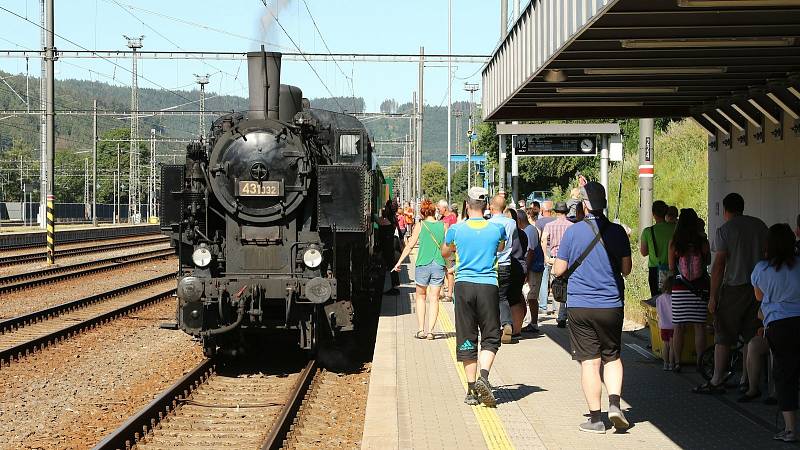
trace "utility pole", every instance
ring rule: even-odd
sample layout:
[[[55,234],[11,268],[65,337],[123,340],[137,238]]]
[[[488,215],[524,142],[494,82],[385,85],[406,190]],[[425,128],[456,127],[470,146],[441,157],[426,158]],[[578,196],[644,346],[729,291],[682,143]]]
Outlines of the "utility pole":
[[[97,154],[98,132],[97,99],[93,99],[93,137],[92,158],[93,162],[92,169],[92,209],[91,213],[92,219],[92,224],[96,226],[98,225],[97,210]]]
[[[203,75],[199,75],[195,74],[196,81],[200,86],[200,113],[199,120],[200,132],[201,140],[205,140],[205,127],[204,123],[205,101],[205,85],[209,83],[209,74]]]
[[[479,88],[478,84],[474,83],[469,83],[467,82],[464,89],[470,93],[469,116],[469,125],[468,123],[469,131],[467,153],[468,175],[467,181],[469,187],[471,183],[471,176],[472,168],[471,159],[472,135],[474,132],[473,103],[474,105],[474,94]]]
[[[115,206],[115,213],[116,223],[122,222],[120,217],[121,211],[121,186],[120,188],[121,180],[121,164],[120,147],[120,143],[117,143],[117,168],[116,173],[117,177],[116,190],[116,196],[117,202]]]
[[[87,220],[90,212],[89,193],[90,189],[89,188],[89,160],[87,156],[84,159],[84,215]]]
[[[148,223],[151,218],[156,216],[155,194],[156,180],[155,170],[156,168],[156,148],[155,129],[151,129],[150,138],[150,159],[148,183]]]
[[[447,183],[446,196],[448,203],[450,203],[451,195],[451,173],[452,131],[452,73],[452,0],[448,0],[448,85],[447,89],[448,95],[447,124]]]
[[[54,35],[54,9],[53,0],[46,0],[47,31],[45,52],[47,85],[46,96],[46,121],[47,181],[47,204],[46,208],[47,222],[47,261],[49,266],[55,263],[55,234],[54,225],[55,221],[54,200],[55,189],[54,176],[55,144],[55,136],[54,87],[54,66],[55,58]]]
[[[423,93],[424,81],[424,47],[420,47],[419,75],[418,78],[418,99],[417,122],[416,132],[417,136],[416,162],[417,180],[417,190],[420,200],[422,196],[421,178],[422,168],[423,139],[424,121],[424,97]]]
[[[504,40],[507,34],[508,14],[508,0],[500,0],[501,7],[500,22],[500,41]]]
[[[608,196],[608,180],[609,158],[609,134],[602,134],[600,141],[601,145],[600,150],[600,183],[605,189]]]
[[[139,206],[140,202],[139,195],[139,163],[138,140],[139,135],[138,130],[138,112],[139,108],[138,97],[137,51],[143,47],[142,42],[144,36],[142,35],[138,38],[133,38],[123,35],[128,41],[127,45],[132,51],[132,73],[131,98],[130,155],[129,167],[130,172],[129,177],[129,214],[128,221],[136,223],[140,215]]]
[[[416,92],[412,92],[412,111],[413,111],[409,120],[409,126],[412,143],[409,150],[410,154],[411,180],[410,184],[411,186],[412,207],[415,205],[419,198],[419,189],[417,179],[419,174],[416,168],[416,160],[417,138],[416,134],[417,110],[417,97]]]
[[[39,117],[40,123],[40,166],[39,217],[39,224],[41,229],[46,229],[47,221],[47,211],[48,173],[47,162],[48,158],[47,141],[47,121],[46,116],[47,94],[47,61],[44,57],[40,62],[40,109],[41,113]],[[45,0],[40,0],[40,8],[41,12],[40,37],[41,46],[46,52],[47,44],[47,17]]]
[[[640,194],[639,217],[639,236],[643,232],[644,228],[649,227],[652,221],[653,183],[654,172],[653,157],[654,119],[650,118],[639,119],[639,188]]]

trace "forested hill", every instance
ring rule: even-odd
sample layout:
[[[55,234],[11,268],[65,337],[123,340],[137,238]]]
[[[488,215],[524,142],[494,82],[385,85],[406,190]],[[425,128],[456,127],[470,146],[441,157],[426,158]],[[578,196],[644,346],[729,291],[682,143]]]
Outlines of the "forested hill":
[[[128,111],[130,103],[130,88],[101,82],[81,80],[56,80],[56,110],[91,110],[93,98],[98,100],[98,109],[109,111]],[[0,110],[27,110],[26,96],[30,98],[30,109],[39,109],[39,79],[32,76],[28,80],[28,94],[26,95],[26,80],[24,74],[11,74],[0,71],[0,76],[9,86],[0,83]],[[38,148],[39,119],[36,115],[5,118],[0,119],[0,160],[3,152],[12,148]],[[434,160],[444,163],[446,158],[447,106],[426,106],[424,112],[424,161]],[[149,88],[139,88],[140,110],[156,110],[168,108],[178,111],[199,110],[199,93],[198,89],[169,91]],[[92,122],[91,115],[80,116],[58,115],[56,123],[57,149],[81,150],[91,148]],[[154,128],[159,135],[188,139],[199,134],[198,116],[141,117],[140,128],[141,134],[146,136]],[[367,119],[366,125],[376,140],[400,140],[409,134],[409,119]],[[362,97],[312,98],[311,105],[317,108],[363,112],[366,106]],[[217,95],[209,88],[206,95],[206,109],[219,111],[242,110],[247,109],[247,98]],[[453,145],[455,148],[457,130],[461,130],[462,149],[465,145],[469,106],[466,102],[454,103],[453,110],[463,110],[460,127],[453,123]],[[106,116],[99,119],[100,134],[116,128],[129,128],[129,121]],[[403,113],[412,111],[411,103],[402,103],[394,99],[387,99],[382,106],[382,112]],[[384,145],[378,149],[382,154],[400,154],[400,147]]]

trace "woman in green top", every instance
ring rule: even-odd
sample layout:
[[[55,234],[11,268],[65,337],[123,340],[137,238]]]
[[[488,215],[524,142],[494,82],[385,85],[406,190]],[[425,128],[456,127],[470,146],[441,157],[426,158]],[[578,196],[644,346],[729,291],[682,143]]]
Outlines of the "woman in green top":
[[[433,329],[438,316],[438,299],[445,275],[445,263],[440,250],[446,232],[447,226],[435,219],[436,206],[429,200],[424,200],[420,206],[420,213],[423,219],[418,226],[414,227],[413,233],[393,270],[398,272],[402,263],[414,247],[419,243],[416,259],[414,276],[416,285],[416,311],[418,323],[418,330],[414,336],[419,339],[434,340]],[[428,325],[426,329],[426,316]],[[428,304],[426,309],[426,298]]]

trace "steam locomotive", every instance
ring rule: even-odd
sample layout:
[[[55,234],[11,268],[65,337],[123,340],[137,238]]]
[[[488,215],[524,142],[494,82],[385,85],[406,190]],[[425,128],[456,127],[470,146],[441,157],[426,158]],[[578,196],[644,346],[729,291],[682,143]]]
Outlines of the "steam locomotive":
[[[376,219],[389,194],[364,124],[351,115],[310,108],[299,87],[280,84],[281,54],[262,51],[248,53],[249,111],[224,115],[213,122],[208,139],[187,145],[185,164],[162,166],[162,230],[170,235],[179,259],[177,324],[184,331],[200,339],[207,356],[221,351],[235,355],[273,333],[295,335],[300,348],[315,351],[321,339],[350,334],[375,322],[384,275],[376,246]]]

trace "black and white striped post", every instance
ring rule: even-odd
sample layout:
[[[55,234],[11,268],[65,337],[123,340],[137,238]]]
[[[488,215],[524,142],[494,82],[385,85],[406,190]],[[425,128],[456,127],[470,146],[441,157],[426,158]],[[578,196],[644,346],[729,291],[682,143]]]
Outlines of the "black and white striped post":
[[[54,220],[54,195],[48,195],[47,198],[46,212],[47,244],[47,262],[49,266],[55,263],[55,243]]]

